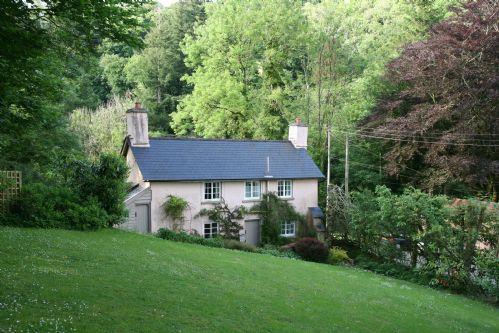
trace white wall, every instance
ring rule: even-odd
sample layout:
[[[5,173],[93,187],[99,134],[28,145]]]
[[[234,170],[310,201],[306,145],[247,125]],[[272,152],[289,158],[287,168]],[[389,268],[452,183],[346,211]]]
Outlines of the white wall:
[[[168,195],[172,195],[181,197],[189,203],[190,208],[184,213],[184,229],[189,230],[195,230],[202,235],[204,231],[203,224],[209,219],[206,217],[195,217],[203,207],[209,209],[215,205],[211,202],[204,200],[204,182],[150,182],[152,192],[151,209],[151,231],[155,232],[162,227],[166,227],[171,228],[172,222],[167,219],[163,211],[163,205],[167,199]],[[305,180],[293,180],[293,197],[287,200],[294,206],[296,210],[302,214],[306,214],[309,207],[316,207],[318,203],[318,183],[317,179],[307,179]],[[245,200],[244,196],[245,192],[245,181],[226,181],[222,183],[222,196],[231,208],[242,204],[250,209],[256,201]],[[277,180],[261,182],[261,189],[262,193],[268,192],[277,192]],[[246,215],[245,219],[258,218],[254,215]]]

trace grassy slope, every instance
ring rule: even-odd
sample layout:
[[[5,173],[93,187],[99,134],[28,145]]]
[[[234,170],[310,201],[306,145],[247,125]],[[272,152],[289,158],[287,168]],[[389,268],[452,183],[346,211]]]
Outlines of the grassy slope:
[[[169,242],[152,237],[112,230],[90,233],[53,230],[25,230],[0,227],[0,331],[55,331],[57,326],[60,331],[123,332],[182,331],[330,331],[336,328],[341,331],[370,332],[402,331],[415,332],[499,331],[499,311],[490,306],[460,297],[353,269],[304,262],[262,255]]]

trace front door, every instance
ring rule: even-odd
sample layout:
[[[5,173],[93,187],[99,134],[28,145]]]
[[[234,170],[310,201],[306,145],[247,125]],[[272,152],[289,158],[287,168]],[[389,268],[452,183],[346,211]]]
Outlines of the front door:
[[[149,231],[149,205],[145,204],[139,204],[135,206],[136,210],[136,230],[141,233],[148,233]]]
[[[260,242],[260,221],[258,220],[246,220],[245,223],[245,235],[246,243],[252,244],[253,245],[258,246]]]

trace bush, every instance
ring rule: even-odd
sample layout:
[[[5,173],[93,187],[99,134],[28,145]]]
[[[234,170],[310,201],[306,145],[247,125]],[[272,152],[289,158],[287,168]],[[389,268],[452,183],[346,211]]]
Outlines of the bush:
[[[294,249],[297,254],[303,259],[307,261],[311,261],[316,262],[323,263],[327,262],[329,255],[329,251],[326,244],[314,238],[303,238],[298,240],[295,244]]]
[[[330,249],[329,262],[331,264],[350,263],[351,259],[348,255],[346,251],[338,247],[334,247]]]
[[[222,248],[224,247],[224,243],[223,239],[219,238],[204,238],[197,236],[191,235],[183,231],[177,232],[164,228],[158,230],[156,235],[160,238],[173,241],[202,245],[211,247]]]
[[[255,252],[261,254],[266,254],[278,257],[281,257],[295,259],[301,259],[294,251],[290,250],[282,250],[273,245],[267,244],[262,248],[257,248]]]
[[[253,245],[248,243],[244,243],[236,240],[224,240],[224,247],[228,249],[238,250],[248,252],[255,252],[257,248]]]
[[[83,230],[96,230],[106,226],[108,221],[108,216],[106,212],[95,198],[91,198],[81,203],[79,197],[67,187],[52,183],[49,187],[46,183],[32,183],[24,186],[23,190],[19,196],[11,202],[8,212],[5,217],[3,224],[26,227],[47,228],[61,228]]]

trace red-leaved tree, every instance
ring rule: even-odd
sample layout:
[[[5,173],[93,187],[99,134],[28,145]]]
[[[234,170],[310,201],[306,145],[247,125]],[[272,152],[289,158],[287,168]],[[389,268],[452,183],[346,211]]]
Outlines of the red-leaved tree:
[[[499,173],[499,115],[498,98],[499,76],[499,45],[498,2],[491,0],[478,0],[469,2],[454,10],[454,15],[431,28],[428,39],[406,46],[401,56],[389,65],[387,77],[397,88],[397,92],[386,98],[379,104],[376,112],[368,118],[366,124],[360,131],[360,135],[368,138],[385,139],[389,147],[386,157],[386,168],[391,175],[412,174],[411,178],[429,190],[442,189],[449,181],[458,181],[485,192],[497,199],[495,188]]]

